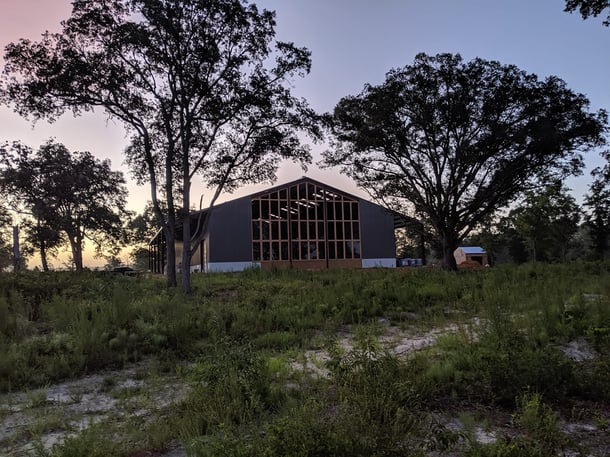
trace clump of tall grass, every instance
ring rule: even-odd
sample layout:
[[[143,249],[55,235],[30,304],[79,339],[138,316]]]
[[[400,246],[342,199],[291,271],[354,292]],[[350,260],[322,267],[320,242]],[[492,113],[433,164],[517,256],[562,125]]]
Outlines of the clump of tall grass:
[[[42,301],[38,286],[31,288],[35,272],[17,275],[0,275],[1,287],[15,287],[3,290],[0,306],[9,317],[6,322],[28,322],[19,327],[13,324],[3,326],[0,335],[0,391],[29,386],[33,387],[109,367],[120,366],[149,354],[170,350],[179,350],[179,338],[189,335],[181,325],[191,315],[182,300],[157,289],[156,281],[142,281],[119,277],[88,274],[74,276],[68,285],[64,282],[70,273],[45,275],[38,274],[42,283],[50,287]],[[29,303],[36,303],[37,311],[32,315]],[[192,328],[194,320],[189,320],[188,326]]]
[[[297,391],[287,385],[276,383],[248,346],[238,345],[230,348],[222,347],[219,352],[202,360],[193,370],[194,392],[187,400],[181,414],[183,439],[190,456],[300,456],[323,455],[346,456],[370,456],[426,455],[430,451],[439,451],[455,447],[461,437],[460,433],[448,429],[435,416],[416,407],[408,395],[405,385],[410,377],[407,366],[394,356],[366,345],[345,353],[335,352],[330,363],[330,379],[303,380]]]
[[[515,398],[527,390],[543,393],[551,399],[559,401],[565,398],[575,384],[574,364],[559,350],[551,346],[539,346],[507,322],[506,327],[500,326],[483,330],[476,341],[469,340],[457,333],[440,338],[436,346],[416,354],[408,361],[413,375],[422,393],[432,402],[445,402],[454,399],[467,399],[471,402],[508,407],[513,407]]]
[[[517,436],[505,437],[492,444],[482,445],[476,444],[465,453],[469,457],[552,457],[569,453],[569,455],[586,455],[582,449],[566,434],[559,429],[559,416],[551,407],[542,400],[542,395],[535,393],[525,393],[516,399],[517,410],[513,416],[513,424],[519,433]]]
[[[223,436],[227,438],[226,446],[229,446],[229,434],[246,431],[264,417],[268,417],[281,408],[287,398],[283,388],[272,375],[266,360],[250,344],[224,340],[197,361],[190,371],[189,377],[191,389],[187,397],[179,406],[173,420],[173,426],[193,455],[210,455],[209,450],[204,454],[199,454],[196,449],[213,448],[213,437]]]
[[[510,356],[522,356],[531,361],[556,356],[535,347],[555,346],[581,336],[590,341],[601,356],[610,352],[610,274],[606,264],[575,263],[564,265],[524,265],[454,273],[431,269],[391,270],[378,269],[361,271],[347,270],[318,271],[280,270],[271,271],[253,270],[240,273],[193,276],[194,293],[188,296],[166,288],[162,280],[87,273],[81,275],[65,272],[46,274],[30,272],[0,275],[0,390],[38,385],[106,367],[122,365],[149,355],[161,355],[165,358],[193,358],[203,350],[227,337],[253,341],[257,347],[278,351],[305,347],[321,331],[332,331],[346,325],[363,324],[386,317],[398,324],[404,323],[425,328],[446,326],[450,322],[466,322],[476,316],[501,333],[507,315],[516,335],[525,335],[528,344],[509,350]],[[449,371],[450,363],[446,365],[438,372]],[[54,340],[56,333],[63,343]]]

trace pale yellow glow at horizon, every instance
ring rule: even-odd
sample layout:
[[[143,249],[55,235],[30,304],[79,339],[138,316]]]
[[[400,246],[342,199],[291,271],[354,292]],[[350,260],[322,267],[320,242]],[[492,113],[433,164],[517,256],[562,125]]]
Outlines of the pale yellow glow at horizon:
[[[277,38],[310,49],[312,57],[312,71],[306,78],[293,80],[293,93],[304,98],[320,113],[331,111],[342,97],[359,93],[367,83],[380,84],[390,69],[410,64],[417,53],[435,54],[441,52],[459,53],[467,60],[479,57],[517,66],[524,71],[544,77],[557,74],[574,91],[585,94],[591,100],[591,109],[610,108],[610,62],[606,52],[610,45],[610,29],[602,26],[600,18],[583,21],[579,15],[563,13],[563,2],[533,2],[529,0],[513,0],[509,2],[402,0],[375,2],[347,0],[254,0],[259,7],[276,11]],[[127,141],[126,134],[120,123],[109,119],[100,111],[74,118],[68,113],[52,124],[41,120],[34,126],[7,107],[0,105],[0,142],[19,140],[34,148],[53,138],[71,150],[88,150],[98,158],[111,160],[113,169],[123,171],[128,181],[129,196],[128,209],[140,213],[150,197],[150,186],[137,186],[131,179],[122,157]],[[38,40],[44,31],[56,32],[61,29],[60,22],[70,16],[71,0],[0,0],[0,49],[22,38]],[[337,170],[322,170],[315,165],[326,145],[312,145],[314,164],[304,173],[299,166],[289,163],[281,164],[276,184],[288,182],[305,175],[364,198],[368,197],[351,179]],[[604,162],[596,151],[586,155],[587,169],[582,176],[569,179],[566,184],[574,190],[577,201],[581,201],[591,179],[588,172]],[[209,204],[210,191],[200,181],[194,181],[191,199],[195,203],[204,194],[204,207]],[[235,193],[221,196],[219,203],[264,189],[266,184],[244,187]],[[94,258],[91,247],[87,245],[84,261],[87,267],[102,267],[107,261]],[[61,266],[69,254],[63,252],[60,260],[51,260],[55,267]],[[41,263],[35,256],[30,262],[31,268]],[[4,64],[0,53],[0,68]]]

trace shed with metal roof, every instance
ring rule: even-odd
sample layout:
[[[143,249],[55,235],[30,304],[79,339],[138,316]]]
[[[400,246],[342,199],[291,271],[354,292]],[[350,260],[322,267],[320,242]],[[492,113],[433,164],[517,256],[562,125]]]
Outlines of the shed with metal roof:
[[[463,264],[465,266],[476,266],[475,262],[482,266],[486,266],[489,264],[488,255],[486,251],[482,247],[478,246],[459,246],[454,252],[454,256],[458,267]]]

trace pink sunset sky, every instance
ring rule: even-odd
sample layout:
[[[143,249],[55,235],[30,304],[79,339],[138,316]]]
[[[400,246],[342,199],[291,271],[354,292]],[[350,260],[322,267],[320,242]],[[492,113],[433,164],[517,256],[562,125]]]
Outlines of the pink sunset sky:
[[[256,2],[259,7],[277,11],[277,38],[307,47],[312,53],[313,71],[304,79],[294,81],[294,94],[306,98],[315,109],[321,112],[330,111],[341,97],[360,92],[366,83],[380,84],[389,69],[410,64],[417,53],[459,52],[467,60],[477,57],[511,64],[542,77],[555,75],[565,80],[569,88],[587,95],[593,109],[610,109],[610,28],[602,26],[601,19],[582,20],[578,15],[563,12],[565,2],[561,0],[320,0],[263,0]],[[72,150],[88,150],[101,158],[110,158],[114,168],[123,170],[128,179],[130,175],[123,163],[122,152],[127,142],[121,125],[106,119],[102,112],[75,118],[68,114],[52,125],[40,120],[35,126],[13,113],[9,107],[0,107],[0,142],[19,140],[35,148],[52,136]],[[44,30],[60,31],[60,21],[70,16],[70,0],[0,0],[0,47],[22,38],[37,39]],[[309,167],[307,175],[359,195],[366,196],[350,179],[333,170],[320,170],[315,164]],[[149,198],[149,189],[130,182],[130,210],[141,211]],[[283,163],[278,176],[279,183],[295,179],[304,174],[298,166]],[[586,175],[568,182],[578,200],[585,193],[590,178]],[[258,190],[264,186],[248,186],[233,195],[222,196],[226,200]],[[194,201],[210,193],[199,183],[194,183]],[[586,159],[589,169],[602,163],[600,157],[593,153]],[[314,161],[319,160],[323,144],[313,147]],[[90,266],[100,264],[90,257],[86,263]]]

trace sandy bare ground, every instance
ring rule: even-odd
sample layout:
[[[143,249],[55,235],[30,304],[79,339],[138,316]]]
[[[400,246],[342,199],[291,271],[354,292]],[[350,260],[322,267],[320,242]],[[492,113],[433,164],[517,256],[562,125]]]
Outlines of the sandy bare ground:
[[[0,397],[0,455],[11,457],[32,455],[37,447],[48,449],[68,436],[73,435],[96,423],[108,421],[121,422],[134,417],[151,418],[166,407],[184,397],[187,390],[184,382],[174,375],[149,375],[149,362],[142,362],[123,370],[107,371],[34,390],[5,394]]]
[[[188,391],[187,383],[175,374],[151,374],[150,362],[142,362],[123,370],[107,371],[35,390],[0,395],[0,456],[15,457],[34,455],[36,447],[48,449],[68,436],[76,434],[95,423],[108,421],[122,423],[137,417],[147,420],[157,417],[164,409],[183,398]],[[452,325],[423,332],[415,327],[397,327],[382,318],[379,322],[380,330],[375,338],[379,348],[402,357],[434,345],[440,336],[453,332],[459,332],[462,336],[475,340],[482,323],[476,319],[462,325]],[[605,430],[603,421],[610,422],[610,411],[604,411],[599,421],[563,421],[560,426],[576,440],[592,450],[591,456],[610,456],[610,434]],[[488,421],[485,426],[479,424],[471,425],[469,432],[478,443],[490,443],[514,433],[507,422],[511,418],[501,417]],[[329,375],[324,363],[331,358],[326,349],[307,350],[301,358],[291,364],[293,370],[303,372],[314,377],[325,377]],[[577,361],[596,356],[584,341],[576,341],[561,348],[567,356]],[[358,335],[350,328],[336,336],[335,343],[339,350],[348,353],[360,344]],[[185,457],[186,453],[179,443],[174,443],[172,450],[164,454],[148,454],[157,457]],[[445,417],[447,428],[461,431],[469,428],[456,417]]]

